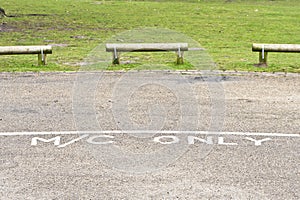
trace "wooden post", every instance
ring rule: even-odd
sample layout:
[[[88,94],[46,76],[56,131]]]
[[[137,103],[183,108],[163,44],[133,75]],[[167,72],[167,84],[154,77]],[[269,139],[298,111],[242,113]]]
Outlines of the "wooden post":
[[[48,54],[38,54],[38,66],[42,65],[46,65],[46,55]]]
[[[115,45],[113,51],[113,62],[111,63],[116,64],[120,64],[120,63],[119,56],[120,58],[118,51],[117,53],[117,49]]]
[[[120,56],[119,55],[121,54],[117,53],[113,53],[113,60],[112,64],[120,64],[120,59],[119,58]]]
[[[176,65],[177,64],[183,64],[184,62],[183,57],[184,51],[179,52],[178,50],[177,55]]]
[[[267,60],[268,52],[260,52],[259,55],[259,65],[263,66],[267,66]]]
[[[184,63],[183,59],[183,55],[184,51],[182,51],[180,45],[178,46],[177,57],[177,62],[175,63],[179,64],[183,64]]]

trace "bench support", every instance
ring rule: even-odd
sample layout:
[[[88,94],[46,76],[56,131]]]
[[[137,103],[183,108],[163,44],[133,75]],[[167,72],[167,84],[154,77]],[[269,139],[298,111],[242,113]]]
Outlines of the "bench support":
[[[120,64],[120,53],[118,52],[117,51],[116,47],[114,47],[113,56],[113,62],[111,63],[116,64]]]
[[[184,62],[183,57],[184,51],[181,51],[180,48],[181,47],[178,48],[177,57],[176,64],[183,64]]]
[[[38,54],[38,66],[42,65],[46,65],[46,60],[47,54]]]
[[[260,52],[259,55],[259,65],[262,66],[267,66],[267,62],[268,52]]]
[[[114,57],[113,60],[112,64],[120,64],[120,62],[119,57]]]
[[[41,65],[46,65],[46,55],[48,54],[44,54],[44,52],[43,48],[41,48],[41,52],[42,53],[38,54],[38,63],[39,67]]]

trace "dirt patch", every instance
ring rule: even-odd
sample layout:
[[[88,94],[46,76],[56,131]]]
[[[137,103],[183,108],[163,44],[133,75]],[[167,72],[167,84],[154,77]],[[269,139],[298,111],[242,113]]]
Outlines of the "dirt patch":
[[[37,16],[50,16],[54,14],[42,14],[34,13],[32,14],[19,14],[7,15],[7,17],[19,17],[30,16],[34,16],[32,17]]]
[[[10,23],[3,21],[1,22],[0,20],[0,32],[16,32],[21,30],[21,27],[11,25]],[[6,15],[7,18],[13,18],[30,17],[44,17],[53,16],[53,14],[41,14],[34,13],[30,14],[18,14]],[[24,25],[25,21],[23,24]]]
[[[12,26],[7,24],[8,23],[1,23],[0,26],[0,32],[6,32],[17,31],[18,30],[17,27]]]

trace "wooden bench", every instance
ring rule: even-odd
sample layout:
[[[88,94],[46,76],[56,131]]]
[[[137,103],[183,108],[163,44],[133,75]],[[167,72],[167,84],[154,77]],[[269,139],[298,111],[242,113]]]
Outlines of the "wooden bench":
[[[177,58],[176,63],[179,64],[183,64],[183,55],[184,51],[188,51],[188,44],[186,43],[122,43],[118,44],[114,43],[115,44],[106,44],[106,52],[112,52],[113,54],[113,64],[120,64],[120,53],[123,52],[150,52],[171,51],[175,51],[177,55]]]
[[[269,52],[276,52],[295,53],[299,53],[300,51],[300,45],[298,44],[253,44],[252,47],[252,51],[255,52],[259,52],[259,65],[262,65],[267,66],[268,51]]]
[[[0,46],[0,55],[9,55],[28,54],[38,54],[38,65],[45,65],[46,63],[46,55],[48,54],[52,54],[52,46],[48,45],[44,45],[46,46]]]

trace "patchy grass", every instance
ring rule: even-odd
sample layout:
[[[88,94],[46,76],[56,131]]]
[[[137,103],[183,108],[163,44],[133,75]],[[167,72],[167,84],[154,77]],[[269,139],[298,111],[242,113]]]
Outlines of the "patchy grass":
[[[239,0],[228,1],[224,0],[218,0],[210,1],[206,0],[164,1],[108,1],[102,0],[98,1],[92,0],[53,0],[43,1],[29,0],[25,1],[17,0],[3,1],[0,7],[4,7],[8,15],[17,15],[16,17],[0,19],[0,34],[0,46],[21,45],[30,45],[53,44],[53,54],[48,56],[48,65],[44,67],[36,67],[37,59],[35,55],[0,56],[0,71],[79,71],[80,65],[94,48],[114,35],[124,31],[142,27],[168,28],[185,34],[201,44],[207,51],[219,68],[225,70],[276,71],[300,72],[300,63],[299,54],[277,53],[269,53],[269,68],[253,67],[258,61],[258,54],[251,51],[251,43],[283,43],[300,44],[300,28],[299,24],[300,14],[300,0],[249,0],[245,1]],[[107,66],[107,69],[128,69],[135,68],[153,58],[151,56],[145,59],[145,55],[140,55],[138,62],[114,66]],[[155,59],[174,69],[192,69],[193,67],[188,63],[182,66],[176,65],[169,58],[163,59],[165,55],[161,54]],[[31,15],[33,14],[42,14],[48,16]]]

